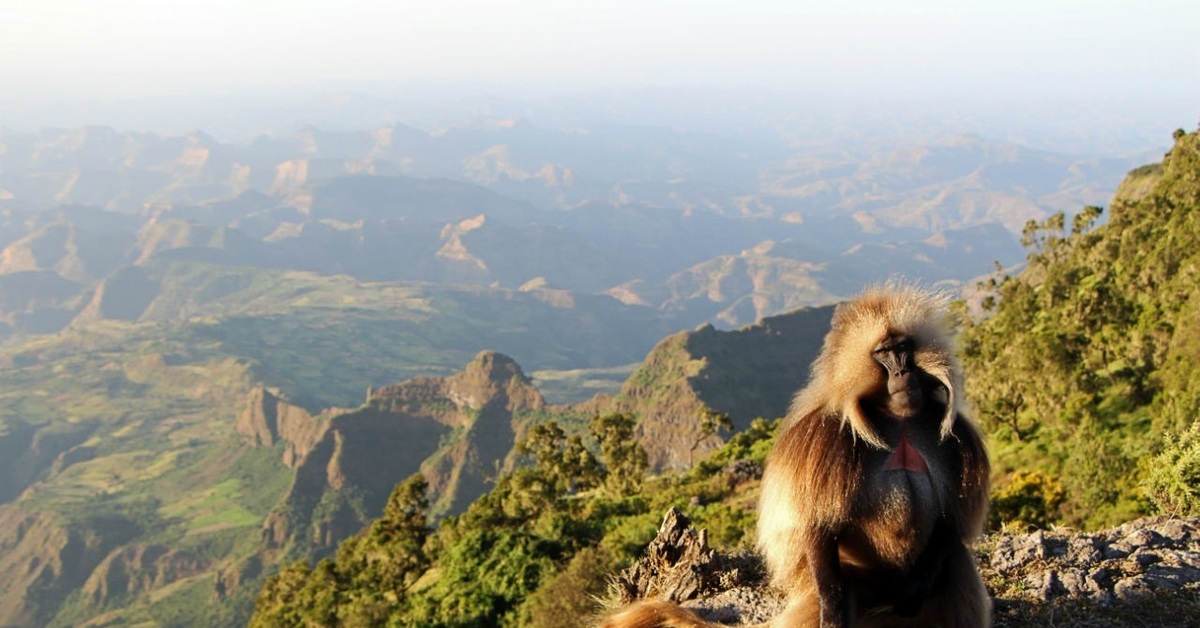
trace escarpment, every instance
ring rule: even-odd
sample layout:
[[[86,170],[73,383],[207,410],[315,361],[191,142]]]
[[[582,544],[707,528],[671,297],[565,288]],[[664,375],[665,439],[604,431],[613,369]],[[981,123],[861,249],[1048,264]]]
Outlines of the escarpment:
[[[505,462],[523,428],[522,414],[545,408],[545,402],[514,360],[497,352],[483,351],[459,373],[446,377],[419,377],[395,385],[369,390],[365,404],[353,410],[326,411],[314,416],[262,389],[253,392],[237,422],[239,432],[254,446],[270,446],[285,441],[284,462],[294,469],[294,481],[283,501],[268,515],[263,528],[263,540],[274,546],[295,542],[330,548],[379,514],[394,484],[417,472],[424,474],[429,484],[435,514],[454,514],[488,490],[496,472]]]

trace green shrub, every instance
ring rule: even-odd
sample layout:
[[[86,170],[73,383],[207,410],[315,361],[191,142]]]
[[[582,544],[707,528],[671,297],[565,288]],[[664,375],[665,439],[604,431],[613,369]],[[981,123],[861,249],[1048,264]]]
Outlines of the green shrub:
[[[1059,482],[1043,471],[1017,471],[1004,487],[994,493],[990,513],[990,527],[997,529],[1003,527],[1020,529],[1029,527],[1044,528],[1059,518],[1058,511],[1066,496],[1065,488]]]
[[[1167,433],[1162,452],[1151,461],[1148,478],[1142,483],[1142,488],[1160,512],[1174,516],[1200,515],[1200,421],[1194,421],[1188,430],[1179,435]]]
[[[624,555],[615,554],[604,547],[586,547],[576,554],[566,567],[528,597],[521,610],[522,617],[520,623],[531,628],[557,628],[566,624],[587,625],[587,620],[599,611],[599,600],[605,593],[610,577],[626,565],[627,560]]]

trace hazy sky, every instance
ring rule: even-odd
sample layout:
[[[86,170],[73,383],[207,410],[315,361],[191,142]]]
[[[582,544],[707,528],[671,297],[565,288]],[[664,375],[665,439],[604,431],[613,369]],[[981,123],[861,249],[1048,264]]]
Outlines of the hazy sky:
[[[117,96],[139,96],[223,87],[329,80],[435,79],[566,86],[724,83],[789,86],[808,83],[986,87],[1071,90],[1106,84],[1189,92],[1200,75],[1200,2],[1185,0],[1002,1],[862,0],[847,1],[659,0],[394,0],[0,0],[0,85],[5,92],[99,92]]]

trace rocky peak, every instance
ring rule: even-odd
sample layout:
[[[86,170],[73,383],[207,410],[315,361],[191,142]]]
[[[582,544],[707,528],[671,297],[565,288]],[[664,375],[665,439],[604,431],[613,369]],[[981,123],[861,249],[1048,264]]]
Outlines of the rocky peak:
[[[366,403],[355,410],[331,410],[314,417],[264,390],[255,391],[239,418],[238,429],[252,444],[269,445],[280,439],[289,442],[284,462],[295,469],[295,480],[281,507],[274,510],[264,525],[264,538],[271,544],[309,538],[317,546],[332,546],[361,527],[371,517],[380,512],[394,484],[419,471],[428,479],[435,514],[456,513],[490,488],[496,469],[505,463],[520,428],[519,411],[543,408],[545,401],[516,362],[508,356],[491,351],[480,352],[461,372],[447,377],[418,377],[394,385],[368,390]],[[345,495],[360,495],[361,506],[353,505]]]
[[[248,395],[242,410],[237,416],[236,429],[250,445],[268,447],[281,440],[288,441],[283,460],[287,466],[292,467],[311,450],[322,437],[328,426],[327,419],[343,411],[336,409],[328,410],[318,417],[314,417],[306,410],[290,403],[262,387],[256,387]]]
[[[519,407],[534,409],[544,407],[545,401],[518,364],[510,356],[487,350],[481,352],[459,372],[447,377],[417,377],[395,385],[368,390],[368,403],[383,411],[430,417],[442,423],[453,426],[461,423],[462,410],[478,411],[487,407],[496,407],[511,410]]]
[[[492,351],[482,351],[461,372],[447,379],[447,394],[452,400],[477,411],[490,403],[501,402],[505,408],[524,407],[541,408],[544,404],[544,400],[517,363],[509,356]]]
[[[514,377],[525,383],[529,381],[518,364],[509,356],[494,351],[486,350],[480,352],[471,362],[466,365],[461,373],[452,379],[482,378],[499,383],[506,383]]]

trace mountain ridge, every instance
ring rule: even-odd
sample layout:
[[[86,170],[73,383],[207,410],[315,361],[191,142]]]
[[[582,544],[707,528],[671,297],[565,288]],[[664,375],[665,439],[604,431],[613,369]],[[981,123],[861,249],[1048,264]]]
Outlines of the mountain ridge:
[[[961,285],[975,277],[964,269],[985,268],[996,258],[1007,266],[1019,260],[1017,237],[1025,220],[1042,218],[1056,209],[1107,200],[1101,181],[1115,179],[1120,160],[1098,162],[973,138],[934,138],[878,154],[791,154],[785,145],[750,152],[744,140],[658,130],[650,134],[667,144],[651,149],[646,129],[558,130],[524,121],[427,133],[395,125],[367,131],[329,131],[310,126],[283,137],[262,137],[247,144],[223,143],[201,132],[166,137],[93,127],[24,134],[0,130],[0,208],[11,216],[0,223],[0,269],[53,271],[89,290],[113,272],[161,258],[353,275],[361,279],[520,286],[540,275],[566,291],[623,295],[625,301],[685,313],[689,324],[707,321],[732,328],[794,307],[823,305],[852,294],[860,284],[903,272]],[[988,240],[1008,245],[972,251],[970,228],[1000,224],[1006,232],[992,232]],[[806,297],[786,299],[753,286],[762,274]],[[793,243],[769,253],[745,254],[768,241]],[[934,235],[950,244],[939,249],[924,242]],[[725,285],[714,302],[705,286]],[[730,276],[731,258],[747,265]]]

